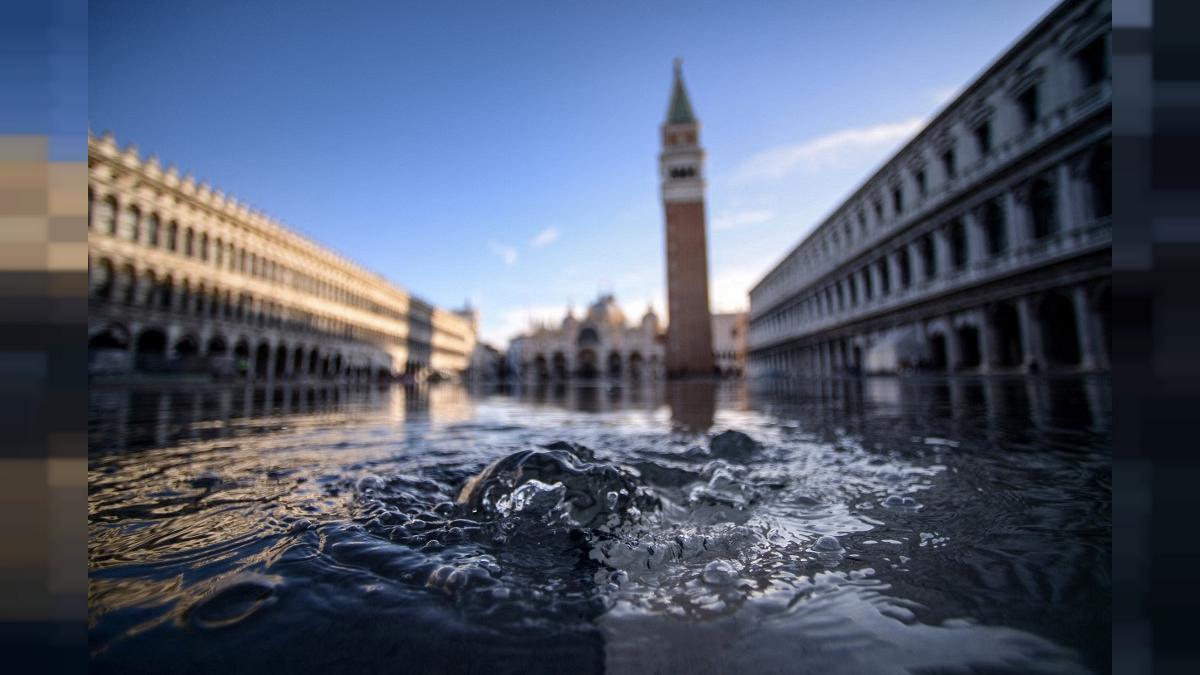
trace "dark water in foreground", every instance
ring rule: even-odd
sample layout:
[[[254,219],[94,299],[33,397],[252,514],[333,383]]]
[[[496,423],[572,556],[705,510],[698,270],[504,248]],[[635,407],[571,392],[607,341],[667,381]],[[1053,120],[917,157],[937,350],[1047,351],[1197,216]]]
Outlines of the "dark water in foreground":
[[[560,387],[474,392],[448,385],[417,389],[93,387],[90,396],[89,493],[89,634],[93,672],[669,672],[710,673],[1105,672],[1111,668],[1111,393],[1108,379],[846,380],[763,385],[687,383],[630,388]],[[528,449],[540,463],[535,479],[511,485],[498,478],[474,509],[455,501],[466,481],[494,460]],[[759,443],[755,446],[712,436],[736,428]]]

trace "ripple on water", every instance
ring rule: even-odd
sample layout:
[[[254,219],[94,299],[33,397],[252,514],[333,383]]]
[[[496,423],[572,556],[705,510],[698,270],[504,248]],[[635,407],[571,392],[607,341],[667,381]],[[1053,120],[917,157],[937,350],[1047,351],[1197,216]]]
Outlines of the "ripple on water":
[[[243,621],[276,601],[282,581],[280,576],[243,572],[226,577],[218,582],[206,593],[185,610],[184,617],[189,624],[198,628],[211,630],[228,627]]]

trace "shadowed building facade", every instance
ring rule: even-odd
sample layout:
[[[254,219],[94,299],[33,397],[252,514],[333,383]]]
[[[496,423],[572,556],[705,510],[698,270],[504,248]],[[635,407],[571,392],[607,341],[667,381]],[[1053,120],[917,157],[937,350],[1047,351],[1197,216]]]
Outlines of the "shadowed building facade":
[[[1107,370],[1110,364],[1112,220],[1111,4],[1105,0],[1065,0],[1027,32],[816,227],[751,289],[749,348],[752,374],[804,374],[926,372],[1023,372]]]
[[[666,119],[661,129],[660,177],[665,216],[668,322],[666,354],[666,371],[669,376],[712,374],[714,364],[709,304],[705,209],[704,150],[699,144],[699,123],[694,114],[682,80],[681,63],[677,58],[674,67],[674,81]]]
[[[466,370],[476,342],[476,321],[422,301],[390,282],[214,190],[159,164],[156,158],[142,159],[133,145],[120,150],[111,136],[89,137],[89,372],[99,374],[135,371],[207,374],[269,380],[312,379],[382,379],[399,375],[418,378],[435,371],[449,376]]]

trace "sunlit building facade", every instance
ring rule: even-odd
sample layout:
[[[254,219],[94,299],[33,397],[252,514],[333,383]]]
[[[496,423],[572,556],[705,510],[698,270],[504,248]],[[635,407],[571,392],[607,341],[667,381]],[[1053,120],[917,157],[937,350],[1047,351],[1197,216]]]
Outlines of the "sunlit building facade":
[[[665,347],[657,314],[649,307],[636,325],[630,325],[613,294],[601,295],[580,318],[570,308],[558,325],[539,323],[509,343],[509,367],[522,378],[545,379],[592,378],[597,377],[622,378],[658,378],[665,373]]]
[[[1108,369],[1110,360],[1112,216],[1111,103],[1111,4],[1106,1],[1069,0],[1060,4],[1006,51],[792,250],[752,288],[749,333],[750,371],[756,374],[815,374],[924,371],[985,372]]]
[[[143,160],[133,145],[120,150],[111,136],[89,136],[89,371],[95,373],[185,373],[263,379],[379,379],[400,376],[420,378],[435,371],[450,376],[466,370],[477,339],[477,318],[472,314],[445,310],[418,299],[392,283],[209,187],[161,166],[154,156]]]

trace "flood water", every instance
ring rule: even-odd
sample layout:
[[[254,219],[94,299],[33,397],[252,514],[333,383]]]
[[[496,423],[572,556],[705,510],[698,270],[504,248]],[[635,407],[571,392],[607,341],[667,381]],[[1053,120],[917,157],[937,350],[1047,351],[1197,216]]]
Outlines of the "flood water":
[[[93,673],[246,672],[892,673],[1079,673],[1111,670],[1111,392],[1108,378],[851,379],[756,384],[693,382],[618,387],[601,384],[490,389],[443,385],[419,388],[165,386],[92,386],[89,403],[89,640]]]

